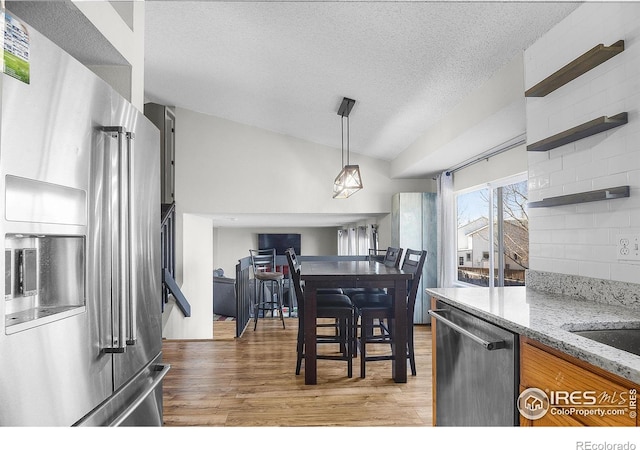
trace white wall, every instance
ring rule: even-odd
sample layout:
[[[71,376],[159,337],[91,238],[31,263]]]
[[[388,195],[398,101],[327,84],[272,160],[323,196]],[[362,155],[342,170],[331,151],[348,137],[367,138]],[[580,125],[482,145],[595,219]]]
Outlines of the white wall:
[[[165,311],[163,331],[163,337],[169,339],[213,339],[213,290],[212,281],[213,259],[211,250],[213,243],[212,220],[187,213],[183,218],[185,259],[183,263],[184,271],[181,289],[191,307],[191,317],[185,318],[179,310],[175,307]]]
[[[349,199],[337,200],[332,198],[333,181],[340,170],[341,158],[340,150],[250,126],[176,107],[176,202],[186,213],[363,213],[368,214],[391,213],[391,197],[395,192],[410,191],[433,191],[436,187],[431,179],[394,180],[390,178],[388,162],[359,155],[351,155],[351,162],[360,165],[364,189]]]
[[[110,84],[139,110],[143,112],[144,102],[144,26],[145,22],[144,9],[144,2],[134,1],[128,9],[128,15],[123,19],[123,6],[119,6],[117,12],[111,2],[101,1],[74,1],[75,6],[80,10],[109,41],[129,63],[131,67],[114,66],[94,66],[89,68]]]
[[[472,165],[454,172],[453,176],[454,188],[455,191],[474,187],[521,173],[527,172],[527,153],[525,145],[521,145],[510,150],[499,154],[486,160],[482,160]]]
[[[617,261],[615,240],[618,233],[640,233],[640,45],[640,4],[636,2],[605,3],[585,3],[525,51],[525,89],[532,86],[599,43],[609,46],[620,39],[625,39],[625,51],[543,98],[527,98],[527,141],[532,143],[598,117],[628,112],[629,123],[620,127],[546,152],[529,152],[529,197],[532,202],[548,197],[630,184],[631,198],[530,210],[530,267],[535,270],[634,283],[640,281],[640,263]]]

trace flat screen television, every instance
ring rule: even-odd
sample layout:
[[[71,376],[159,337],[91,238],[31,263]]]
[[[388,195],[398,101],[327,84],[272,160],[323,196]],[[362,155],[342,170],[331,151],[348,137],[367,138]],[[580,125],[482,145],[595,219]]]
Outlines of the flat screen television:
[[[301,254],[301,234],[276,234],[272,233],[264,234],[258,234],[258,243],[259,249],[263,249],[276,248],[276,255],[284,255],[287,248],[293,248],[297,255]]]

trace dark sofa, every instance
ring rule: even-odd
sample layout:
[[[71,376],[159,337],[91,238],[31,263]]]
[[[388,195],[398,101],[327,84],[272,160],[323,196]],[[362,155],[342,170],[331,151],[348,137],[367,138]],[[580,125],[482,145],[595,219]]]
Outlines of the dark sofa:
[[[214,314],[230,317],[237,317],[236,306],[235,283],[235,279],[231,278],[226,278],[220,269],[214,270],[213,279],[213,310]]]

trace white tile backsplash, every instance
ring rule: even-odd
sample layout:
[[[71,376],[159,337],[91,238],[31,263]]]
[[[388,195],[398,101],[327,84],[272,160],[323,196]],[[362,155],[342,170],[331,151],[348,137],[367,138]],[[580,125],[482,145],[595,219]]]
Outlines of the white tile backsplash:
[[[601,136],[604,138],[591,149],[591,157],[598,165],[602,165],[604,160],[617,156],[626,155],[628,151],[628,145],[627,147],[629,129],[624,131],[628,133],[619,135],[613,134],[609,135],[605,133]],[[628,124],[624,126],[630,125]]]
[[[530,252],[534,253],[540,257],[561,259],[566,258],[565,246],[561,245],[547,244],[530,244]]]
[[[562,170],[562,160],[557,158],[550,159],[550,155],[547,151],[547,159],[540,159],[537,161],[533,161],[529,160],[529,165],[528,169],[529,173],[529,177],[543,176],[547,176],[551,173]],[[537,154],[539,152],[530,152],[533,154]]]
[[[540,217],[536,219],[537,229],[542,230],[561,230],[565,229],[565,215],[554,215],[552,216],[546,216]]]
[[[578,181],[574,183],[569,183],[564,185],[563,188],[565,194],[574,194],[583,192],[591,190],[592,183],[591,179],[583,179],[585,180]]]
[[[556,186],[550,186],[549,188],[541,189],[538,192],[541,194],[541,198],[546,198],[558,196],[563,195],[565,194],[564,187],[563,185],[558,185]]]
[[[602,110],[603,106],[606,105],[606,91],[602,88],[598,93],[590,94],[585,90],[587,97],[583,98],[579,101],[572,105],[573,117],[577,125],[599,117],[603,115]]]
[[[579,261],[588,260],[593,257],[592,250],[593,252],[593,246],[586,246],[578,244],[579,245],[566,245],[562,246],[564,251],[564,258],[566,259]]]
[[[592,159],[592,155],[590,149],[588,149],[585,151],[578,151],[574,147],[574,151],[566,154],[562,155],[562,163],[563,167],[570,167],[575,168],[576,171],[580,170],[584,170],[584,167],[589,165],[593,163]]]
[[[614,174],[623,173],[626,175],[631,171],[635,170],[640,169],[640,158],[630,158],[631,153],[615,156],[610,157],[607,161],[607,174]],[[627,178],[628,181],[628,175]]]
[[[631,215],[629,211],[625,210],[621,211],[612,211],[604,213],[598,213],[594,215],[595,219],[595,229],[614,228],[626,228],[631,226],[630,217]]]
[[[610,230],[605,228],[595,229],[586,228],[584,229],[577,230],[578,238],[578,242],[584,245],[592,246],[593,245],[609,245],[610,241]]]
[[[630,214],[630,225],[631,229],[625,231],[630,232],[632,232],[638,234],[640,234],[640,230],[637,230],[633,231],[633,228],[640,228],[640,208],[639,208],[635,210]],[[631,192],[631,195],[640,195],[640,190],[636,190]]]
[[[593,228],[595,224],[595,214],[588,212],[590,213],[576,214],[569,214],[565,216],[565,227],[568,229],[577,229],[586,227],[589,228]]]
[[[609,207],[608,202],[594,202],[581,204],[576,205],[576,214],[592,213],[605,212],[609,211]]]
[[[535,271],[640,284],[640,263],[617,260],[614,235],[640,228],[640,26],[640,3],[590,3],[582,5],[525,51],[525,89],[530,87],[600,43],[608,46],[621,39],[625,40],[625,50],[621,53],[543,98],[527,98],[527,143],[532,143],[595,118],[628,112],[629,122],[622,126],[546,152],[529,152],[529,194],[531,202],[554,196],[625,185],[630,185],[631,197],[613,200],[530,210],[530,268]]]
[[[572,183],[576,182],[576,169],[569,166],[560,171],[552,172],[550,178],[550,183],[552,187],[561,186]]]
[[[623,264],[615,263],[611,265],[611,279],[613,280],[625,282],[630,283],[638,283],[638,280],[640,280],[640,265]]]
[[[595,177],[592,184],[594,190],[603,189],[619,186],[628,185],[628,178],[627,173],[621,173],[609,175],[606,172],[606,167],[603,167],[603,176]],[[626,204],[625,207],[630,207],[634,204],[639,204],[637,198],[622,198],[624,199],[613,200],[613,202],[617,201],[617,202]]]
[[[606,262],[579,261],[579,270],[578,275],[586,277],[595,278],[610,279],[611,275],[610,271],[611,269],[610,264]]]
[[[590,180],[595,177],[600,175],[602,172],[602,161],[593,161],[589,158],[585,158],[580,161],[580,154],[583,152],[577,152],[572,156],[576,157],[570,161],[565,161],[565,165],[572,165],[575,167],[575,171],[576,181]],[[584,152],[588,154],[591,152]]]

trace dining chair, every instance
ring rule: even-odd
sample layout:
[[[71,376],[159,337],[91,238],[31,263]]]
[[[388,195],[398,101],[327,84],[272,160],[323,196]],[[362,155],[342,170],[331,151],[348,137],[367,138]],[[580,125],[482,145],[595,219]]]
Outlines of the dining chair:
[[[339,344],[339,353],[316,353],[316,359],[347,361],[347,374],[350,379],[353,375],[353,361],[355,345],[355,313],[353,304],[347,295],[336,293],[328,293],[326,294],[316,294],[316,318],[321,319],[333,319],[333,322],[321,323],[315,323],[318,328],[328,327],[337,329],[337,334],[330,335],[318,334],[316,338],[316,344]],[[305,355],[304,336],[304,325],[305,311],[304,288],[300,276],[301,266],[293,249],[287,249],[285,252],[289,266],[289,270],[295,290],[298,304],[297,360],[296,365],[296,375],[300,374],[302,362]]]
[[[283,287],[284,273],[276,271],[276,250],[272,248],[268,249],[249,250],[250,254],[254,277],[254,292],[255,294],[253,307],[254,315],[254,332],[256,329],[259,316],[262,311],[264,318],[269,310],[273,316],[275,311],[278,311],[284,330],[285,326],[283,311]],[[265,299],[265,288],[269,289],[268,290],[269,299]]]
[[[367,361],[393,360],[393,355],[388,354],[367,356],[367,344],[392,344],[394,332],[391,326],[391,320],[394,316],[393,298],[391,294],[383,293],[364,293],[355,294],[352,299],[356,309],[356,313],[360,320],[360,335],[357,339],[359,344],[361,363],[361,378],[365,378],[366,366]],[[413,322],[416,298],[424,265],[427,257],[427,252],[423,250],[417,250],[407,249],[401,269],[406,272],[413,273],[414,277],[409,282],[407,290],[407,345],[405,357],[409,360],[413,377],[417,373],[415,364]],[[374,335],[374,320],[378,321],[377,327],[380,329],[381,335]]]
[[[380,262],[389,267],[399,267],[403,250],[402,248],[388,247],[384,255],[379,255],[371,249],[369,251],[369,260]],[[385,293],[384,290],[377,288],[364,288],[352,287],[348,288],[342,288],[343,293],[351,298],[356,294],[367,293]]]
[[[390,267],[399,267],[401,261],[403,249],[402,248],[388,247],[383,260],[383,265]]]
[[[386,250],[380,249],[375,249],[369,248],[368,255],[370,261],[372,261],[383,262],[386,255]]]

